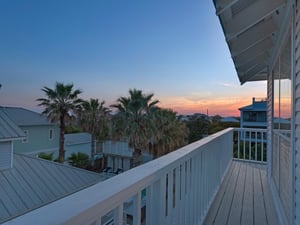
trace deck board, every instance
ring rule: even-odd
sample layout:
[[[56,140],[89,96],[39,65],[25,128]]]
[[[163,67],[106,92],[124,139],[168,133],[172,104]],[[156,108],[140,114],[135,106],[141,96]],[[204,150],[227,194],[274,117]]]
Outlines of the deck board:
[[[226,190],[226,188],[232,174],[232,171],[236,169],[235,168],[236,164],[235,164],[231,166],[228,171],[227,176],[226,175],[220,187],[220,189],[216,195],[215,199],[214,200],[214,204],[212,204],[208,212],[206,219],[207,224],[213,224],[215,219],[215,216],[213,215],[217,214],[217,213],[219,209],[224,196],[224,194]]]
[[[252,214],[253,208],[253,192],[254,194],[253,187],[253,171],[251,167],[246,165],[246,174],[244,190],[243,202],[241,220],[241,224],[248,225],[253,225],[253,212]]]
[[[234,196],[233,195],[233,200],[230,212],[228,219],[228,224],[240,224],[241,220],[242,207],[243,203],[244,189],[246,174],[246,167],[241,166],[240,169],[238,176],[238,179],[236,184]]]
[[[238,161],[233,161],[231,166],[214,200],[204,222],[204,225],[259,225],[279,225],[278,220],[270,190],[267,179],[266,170],[266,166],[258,164]]]

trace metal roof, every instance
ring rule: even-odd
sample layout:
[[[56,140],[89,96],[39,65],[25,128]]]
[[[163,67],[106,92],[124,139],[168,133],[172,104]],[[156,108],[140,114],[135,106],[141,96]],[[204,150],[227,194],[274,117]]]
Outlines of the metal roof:
[[[9,118],[5,113],[0,110],[0,141],[2,140],[6,140],[19,139],[26,136],[25,135],[24,132],[12,121]]]
[[[77,133],[65,134],[65,144],[68,145],[74,145],[78,144],[91,143],[91,134],[84,132],[80,133]]]
[[[252,100],[252,104],[250,105],[249,105],[239,108],[240,111],[267,111],[267,101],[265,100],[256,101],[254,97]]]
[[[239,108],[240,111],[267,111],[267,104],[265,103],[260,103],[262,104],[250,105],[249,105]]]
[[[248,81],[252,81],[267,80],[268,68],[272,68],[275,64],[276,56],[280,49],[279,45],[288,28],[287,23],[291,15],[291,5],[288,0],[213,0],[215,5],[216,11],[223,29],[225,36],[239,79],[242,84]]]
[[[48,120],[46,116],[43,115],[36,112],[31,111],[23,108],[17,107],[1,107],[0,110],[7,114],[9,117],[16,125],[21,126],[26,126],[45,125],[51,125],[52,123]]]
[[[0,223],[21,215],[49,203],[85,188],[101,181],[105,179],[102,175],[92,172],[65,165],[23,155],[19,154],[14,154],[14,166],[13,168],[0,171]]]

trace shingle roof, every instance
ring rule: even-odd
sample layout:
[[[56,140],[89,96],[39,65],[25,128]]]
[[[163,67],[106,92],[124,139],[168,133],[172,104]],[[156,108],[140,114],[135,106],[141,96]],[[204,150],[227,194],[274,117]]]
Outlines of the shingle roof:
[[[14,167],[10,169],[0,171],[0,223],[11,219],[32,210],[85,188],[105,179],[102,175],[92,172],[36,158],[19,154],[14,154]]]
[[[17,139],[25,136],[24,132],[12,121],[10,119],[5,113],[0,110],[0,140],[15,139]]]
[[[50,125],[51,123],[47,118],[47,117],[43,115],[36,112],[31,111],[23,108],[15,107],[1,107],[0,110],[7,114],[9,117],[16,125],[21,126],[25,126],[44,125]]]

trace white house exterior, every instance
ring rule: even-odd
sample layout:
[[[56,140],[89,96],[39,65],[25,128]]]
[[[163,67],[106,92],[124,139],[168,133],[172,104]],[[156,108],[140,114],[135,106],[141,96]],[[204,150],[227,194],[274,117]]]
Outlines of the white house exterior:
[[[127,142],[123,141],[104,141],[102,144],[102,152],[106,162],[106,167],[111,167],[112,171],[116,171],[120,168],[123,172],[132,168],[133,159],[133,155],[134,149],[129,147]],[[142,155],[142,163],[145,163],[151,160],[153,158],[147,153],[143,152]]]
[[[300,176],[300,167],[298,166],[300,162],[300,146],[299,142],[300,134],[300,90],[299,86],[300,82],[299,76],[300,68],[299,64],[300,50],[299,46],[300,42],[300,9],[298,0],[267,0],[247,1],[249,0],[236,1],[214,0],[217,14],[219,17],[232,58],[241,84],[252,81],[267,81],[267,91],[268,97],[267,101],[268,157],[268,175],[280,220],[282,224],[300,224],[300,184],[299,180]],[[282,119],[288,120],[290,124],[281,124]]]

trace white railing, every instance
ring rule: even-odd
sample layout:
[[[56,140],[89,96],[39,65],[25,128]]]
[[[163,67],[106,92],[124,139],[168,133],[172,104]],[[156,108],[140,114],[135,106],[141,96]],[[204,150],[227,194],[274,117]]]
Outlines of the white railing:
[[[57,224],[88,225],[94,225],[111,224],[118,225],[129,224],[138,225],[142,224],[151,225],[178,225],[189,224],[194,225],[202,223],[224,176],[231,163],[232,157],[233,141],[233,129],[229,128],[191,144],[169,154],[90,187],[30,212],[5,223],[6,224],[46,224],[53,225]]]
[[[267,163],[267,130],[265,129],[243,128],[235,128],[233,138],[234,136],[234,159],[235,159],[254,162]]]

